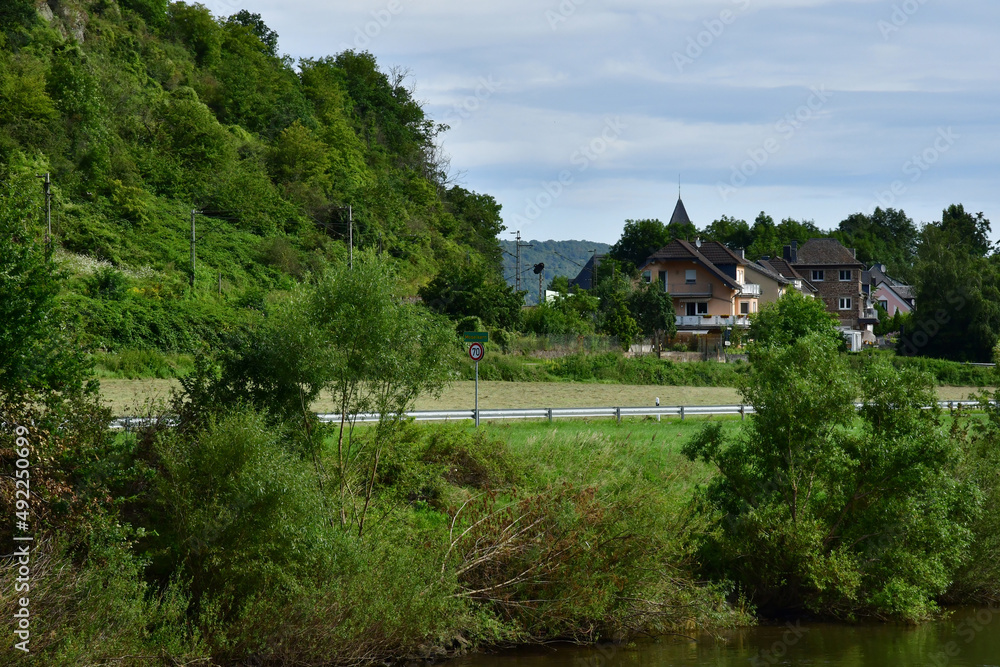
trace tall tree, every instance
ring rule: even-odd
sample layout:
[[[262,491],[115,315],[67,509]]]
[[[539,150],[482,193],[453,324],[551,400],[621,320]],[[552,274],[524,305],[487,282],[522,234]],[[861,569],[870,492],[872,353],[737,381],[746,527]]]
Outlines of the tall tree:
[[[840,222],[833,236],[848,248],[856,248],[858,259],[868,265],[875,263],[885,263],[889,275],[904,281],[911,281],[919,233],[912,220],[901,210],[876,208],[872,214],[855,213]]]
[[[720,242],[732,249],[748,248],[753,241],[751,229],[746,221],[723,215],[722,217],[714,221],[701,232],[704,239]]]
[[[989,221],[981,216],[974,217],[964,213],[962,206],[953,206],[944,211],[941,222],[927,224],[922,231],[917,253],[916,276],[916,304],[911,328],[903,332],[899,344],[901,353],[966,361],[990,362],[1000,329],[1000,257],[983,255],[988,250]]]
[[[624,229],[619,240],[612,246],[609,254],[611,258],[637,266],[641,266],[649,256],[669,243],[672,239],[671,235],[666,226],[659,219],[649,219],[633,220],[625,220]]]

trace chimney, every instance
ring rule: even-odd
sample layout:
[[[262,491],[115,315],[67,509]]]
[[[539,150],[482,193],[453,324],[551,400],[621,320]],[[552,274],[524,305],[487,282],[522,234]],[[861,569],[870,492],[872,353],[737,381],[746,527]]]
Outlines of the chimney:
[[[851,249],[852,256],[856,259],[856,249],[854,248]]]
[[[743,248],[739,248],[737,252],[738,252],[738,256],[742,259],[745,259],[745,251]]]
[[[797,251],[798,241],[794,239],[791,244],[791,263],[797,263]]]
[[[783,248],[783,259],[789,262],[791,262],[792,253],[792,249],[790,245],[784,245]]]

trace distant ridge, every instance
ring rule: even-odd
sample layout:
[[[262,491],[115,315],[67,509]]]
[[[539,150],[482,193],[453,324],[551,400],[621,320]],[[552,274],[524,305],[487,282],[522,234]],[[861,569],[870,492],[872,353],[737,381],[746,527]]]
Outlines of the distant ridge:
[[[581,240],[554,241],[521,240],[532,245],[531,248],[522,247],[521,251],[522,289],[527,290],[526,303],[533,305],[538,302],[538,278],[531,270],[536,263],[544,263],[543,282],[546,288],[554,276],[566,276],[571,279],[575,277],[590,258],[594,250],[599,254],[606,254],[610,248],[610,244]],[[509,285],[515,285],[515,241],[502,239],[500,241],[503,252],[503,265],[505,279]]]

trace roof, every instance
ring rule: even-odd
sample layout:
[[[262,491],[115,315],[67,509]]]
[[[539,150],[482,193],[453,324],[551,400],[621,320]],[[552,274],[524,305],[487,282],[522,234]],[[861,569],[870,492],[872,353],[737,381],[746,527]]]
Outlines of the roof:
[[[864,264],[856,259],[853,251],[848,249],[835,239],[827,238],[813,238],[797,248],[796,265],[811,266],[856,266],[864,268]]]
[[[670,220],[670,224],[678,223],[681,224],[692,224],[684,205],[680,197],[679,197],[675,206],[672,216]]]
[[[577,276],[569,282],[570,286],[577,286],[582,289],[589,290],[593,288],[593,276],[596,264],[598,268],[606,254],[594,254],[588,260]]]
[[[793,281],[785,277],[773,269],[757,262],[748,262],[748,268],[756,271],[774,280],[780,284],[791,284]]]
[[[724,283],[734,289],[740,289],[741,285],[736,280],[725,273],[710,259],[702,251],[707,251],[714,256],[721,258],[728,257],[720,264],[748,264],[745,260],[726,248],[728,255],[721,253],[717,247],[708,248],[715,245],[726,247],[716,242],[704,242],[700,248],[690,242],[678,239],[673,241],[649,257],[640,269],[654,263],[681,260],[693,261],[701,264]]]
[[[790,280],[800,280],[804,290],[813,293],[819,292],[816,288],[795,269],[795,267],[786,260],[782,258],[761,258],[758,263],[763,266],[771,269],[780,275]]]
[[[706,241],[701,243],[699,250],[701,254],[717,265],[727,265],[736,264],[742,266],[748,265],[750,262],[734,252],[724,244],[716,241]]]
[[[871,278],[871,283],[876,286],[885,285],[903,299],[911,301],[915,299],[915,292],[913,287],[893,278],[885,273],[886,269],[885,265],[881,264],[874,264],[869,271]]]

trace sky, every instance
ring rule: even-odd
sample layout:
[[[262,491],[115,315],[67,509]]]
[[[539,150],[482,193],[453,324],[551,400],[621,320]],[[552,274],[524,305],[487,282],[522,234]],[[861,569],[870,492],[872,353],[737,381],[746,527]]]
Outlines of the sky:
[[[994,220],[994,240],[1000,235],[1000,47],[994,33],[1000,22],[1000,3],[990,0],[507,0],[206,0],[204,4],[221,17],[243,9],[257,13],[280,35],[279,50],[297,59],[333,55],[348,48],[371,51],[385,71],[394,66],[408,70],[415,95],[429,117],[450,127],[439,139],[457,184],[495,197],[501,205],[508,239],[518,229],[526,239],[579,239],[615,243],[627,219],[669,219],[680,191],[691,219],[700,228],[725,215],[752,221],[762,210],[776,219],[810,220],[828,230],[852,213],[873,211],[876,206],[903,209],[918,224],[940,219],[942,209],[955,202]]]

